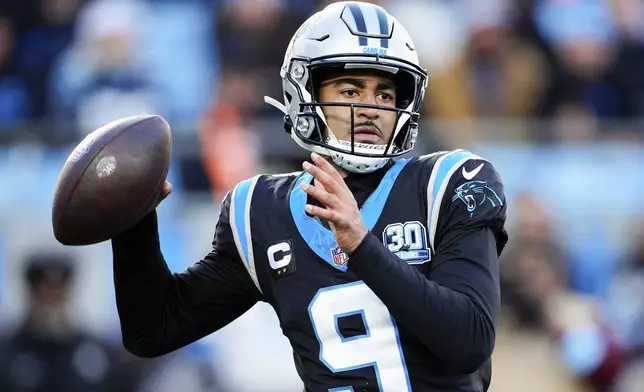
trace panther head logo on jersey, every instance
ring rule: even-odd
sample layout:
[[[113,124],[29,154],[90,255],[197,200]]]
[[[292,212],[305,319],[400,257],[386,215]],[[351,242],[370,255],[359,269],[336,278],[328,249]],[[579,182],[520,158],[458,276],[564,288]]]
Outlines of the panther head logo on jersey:
[[[452,199],[453,202],[459,199],[465,204],[471,218],[478,206],[482,205],[488,201],[493,207],[503,205],[503,201],[499,197],[494,190],[488,187],[487,181],[475,181],[477,180],[464,183],[455,189],[455,194]]]

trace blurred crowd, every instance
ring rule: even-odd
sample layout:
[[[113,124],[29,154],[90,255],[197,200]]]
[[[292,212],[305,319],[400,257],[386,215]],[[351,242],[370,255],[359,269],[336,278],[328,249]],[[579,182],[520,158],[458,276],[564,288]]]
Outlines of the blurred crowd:
[[[172,125],[178,151],[174,159],[177,193],[208,193],[217,200],[237,182],[267,168],[297,169],[302,156],[290,155],[279,112],[264,104],[263,96],[282,97],[279,71],[288,41],[299,25],[313,12],[330,2],[324,0],[4,0],[0,1],[0,144],[7,148],[27,142],[66,150],[99,125],[123,116],[146,112],[162,114]],[[422,125],[425,151],[476,146],[480,141],[529,146],[629,145],[641,155],[644,129],[644,3],[639,0],[370,0],[382,5],[408,27],[429,78]],[[528,191],[512,193],[509,228],[511,240],[501,266],[504,311],[498,333],[492,391],[571,391],[636,392],[644,388],[644,222],[617,228],[586,227],[589,234],[582,244],[571,251],[561,215],[542,198]],[[7,333],[0,351],[0,391],[88,390],[122,391],[215,390],[218,378],[205,363],[210,359],[197,346],[154,361],[133,358],[119,347],[76,328],[67,316],[74,263],[63,256],[43,253],[21,260],[28,304],[23,320]],[[562,181],[562,185],[594,191],[592,171],[577,170],[577,181]],[[619,252],[604,249],[596,237],[601,230],[613,230],[612,236],[622,237]],[[604,190],[637,186],[603,179]],[[609,154],[600,149],[588,161],[601,161]],[[576,199],[569,213],[588,201]],[[534,180],[518,174],[524,183]]]
[[[260,165],[262,151],[251,140],[263,140],[275,128],[251,123],[258,119],[279,119],[280,114],[262,101],[263,94],[281,98],[281,83],[278,72],[288,40],[307,16],[330,1],[326,0],[53,0],[4,0],[0,6],[0,129],[26,134],[22,128],[34,128],[29,135],[40,140],[77,141],[81,135],[112,119],[136,112],[161,113],[185,139],[195,138],[203,151],[198,162],[182,162],[185,183],[191,190],[213,186],[223,191]],[[415,38],[418,51],[431,79],[424,112],[436,125],[426,133],[433,135],[435,147],[467,146],[472,140],[488,137],[471,119],[486,119],[507,138],[535,141],[641,138],[644,115],[644,36],[644,6],[638,0],[374,0],[398,16]],[[238,165],[223,165],[233,155]],[[547,124],[524,119],[548,119]],[[503,118],[503,126],[493,122]]]
[[[90,391],[95,392],[138,391],[142,392],[185,391],[203,392],[211,391],[215,381],[209,365],[200,360],[204,357],[185,350],[154,360],[141,359],[129,354],[119,345],[95,335],[76,324],[71,316],[73,303],[70,299],[75,277],[75,260],[66,255],[41,252],[33,254],[25,261],[22,277],[27,287],[28,303],[24,318],[0,342],[0,392],[34,391],[39,392],[63,391],[76,392]]]

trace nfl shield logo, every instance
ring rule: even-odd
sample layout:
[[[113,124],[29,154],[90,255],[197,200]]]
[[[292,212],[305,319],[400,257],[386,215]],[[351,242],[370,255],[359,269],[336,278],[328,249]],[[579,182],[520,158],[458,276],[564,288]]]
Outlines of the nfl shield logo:
[[[342,266],[346,265],[348,261],[348,257],[345,252],[343,252],[341,248],[337,247],[337,248],[331,250],[333,261],[336,265],[340,265]]]
[[[93,134],[89,134],[83,141],[81,141],[70,155],[68,159],[74,162],[76,162],[84,155],[88,152],[90,148],[94,141]]]

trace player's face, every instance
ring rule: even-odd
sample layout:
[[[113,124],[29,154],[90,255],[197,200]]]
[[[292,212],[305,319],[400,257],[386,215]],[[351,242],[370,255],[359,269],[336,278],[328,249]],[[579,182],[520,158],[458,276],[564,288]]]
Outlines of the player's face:
[[[333,76],[323,81],[320,86],[319,97],[319,102],[333,102],[377,105],[395,108],[396,98],[396,89],[392,80],[378,75],[359,73],[348,73],[340,75]],[[395,111],[372,108],[354,107],[354,112],[355,142],[371,144],[387,144],[393,132],[397,116]],[[322,108],[329,127],[337,138],[346,141],[351,141],[351,108],[347,106],[327,106]]]

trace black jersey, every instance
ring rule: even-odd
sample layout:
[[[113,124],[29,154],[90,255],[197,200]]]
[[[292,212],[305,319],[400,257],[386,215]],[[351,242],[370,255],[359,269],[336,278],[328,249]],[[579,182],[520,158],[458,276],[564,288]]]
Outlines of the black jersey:
[[[283,332],[293,346],[295,365],[307,391],[486,391],[490,376],[490,356],[494,346],[495,326],[499,305],[498,258],[508,238],[504,228],[506,206],[502,182],[491,163],[467,151],[459,150],[397,161],[379,172],[364,177],[364,187],[351,186],[369,233],[351,256],[344,254],[327,225],[304,212],[309,196],[298,186],[313,179],[308,173],[258,176],[240,183],[225,197],[210,255],[183,273],[170,274],[160,254],[154,214],[113,242],[117,301],[125,346],[137,355],[152,356],[169,352],[213,332],[237,318],[260,300],[269,303],[276,310]]]

